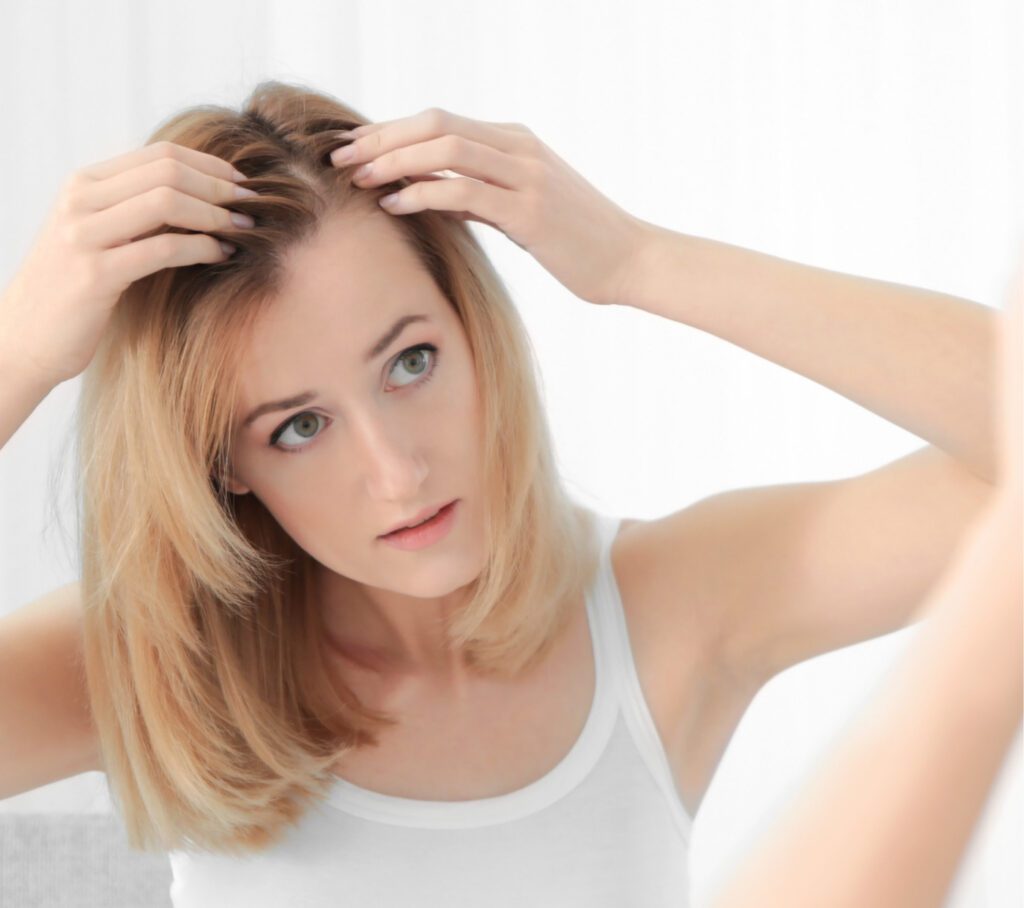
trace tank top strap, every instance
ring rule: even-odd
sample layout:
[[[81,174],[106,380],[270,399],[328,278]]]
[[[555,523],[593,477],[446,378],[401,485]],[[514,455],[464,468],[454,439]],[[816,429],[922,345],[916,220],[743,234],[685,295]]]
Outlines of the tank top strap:
[[[604,680],[604,690],[619,706],[640,753],[669,804],[679,830],[686,840],[690,838],[693,822],[676,788],[671,768],[643,691],[630,639],[624,606],[611,563],[611,547],[623,518],[597,513],[597,528],[600,540],[600,563],[592,590],[593,622],[603,658],[602,667],[607,676]]]
[[[603,567],[607,563],[612,543],[617,533],[623,517],[595,512],[597,530],[600,540],[600,545]]]
[[[611,548],[621,522],[621,517],[595,512],[595,526],[598,539],[599,557],[597,568],[588,599],[591,610],[591,629],[595,639],[595,646],[600,650],[602,669],[608,676],[604,688],[617,703],[620,699],[625,679],[620,637],[621,633],[619,623],[621,619],[617,613],[621,608],[611,562]]]

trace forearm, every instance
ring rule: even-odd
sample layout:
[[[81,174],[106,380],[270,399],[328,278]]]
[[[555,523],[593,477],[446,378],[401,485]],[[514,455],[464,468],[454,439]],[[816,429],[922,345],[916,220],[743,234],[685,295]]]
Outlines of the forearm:
[[[928,614],[904,657],[759,845],[745,859],[713,905],[717,908],[809,908],[827,905],[831,908],[936,908],[944,904],[964,851],[1022,719],[1021,673],[1021,536],[1018,522],[1016,532],[972,532],[953,567],[931,594],[925,608]]]
[[[984,305],[943,293],[826,270],[709,239],[683,234],[645,222],[646,239],[625,304],[703,330],[830,388],[951,454],[985,482],[995,482],[993,377],[990,373],[996,334],[995,313]]]
[[[0,447],[1,449],[53,388],[53,384],[36,378],[18,365],[12,357],[6,355],[0,346]]]

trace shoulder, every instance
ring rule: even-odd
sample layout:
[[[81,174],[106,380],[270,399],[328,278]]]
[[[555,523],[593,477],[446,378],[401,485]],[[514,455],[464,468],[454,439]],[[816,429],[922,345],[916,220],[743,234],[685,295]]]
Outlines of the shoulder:
[[[663,517],[654,519],[623,518],[611,549],[612,567],[623,602],[635,655],[674,668],[712,670],[725,650],[726,628],[721,600],[728,591],[721,565],[732,559],[731,554],[721,548],[709,547],[708,540],[716,512],[709,499],[704,499]],[[743,569],[733,561],[733,570]]]
[[[712,531],[719,511],[715,503],[716,496],[711,496],[662,517],[652,519],[624,518],[612,547],[612,560],[618,577],[620,568],[631,592],[657,611],[687,622],[691,633],[699,629],[705,646],[714,645],[725,631],[717,604],[722,593],[723,565],[728,562],[739,568],[735,560],[737,553],[722,546],[723,540]]]

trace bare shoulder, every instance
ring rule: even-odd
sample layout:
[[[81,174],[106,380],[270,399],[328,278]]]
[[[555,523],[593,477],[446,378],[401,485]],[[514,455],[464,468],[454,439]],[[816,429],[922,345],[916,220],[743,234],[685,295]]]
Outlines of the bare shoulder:
[[[732,703],[749,702],[758,687],[751,678],[739,677],[725,660],[727,627],[723,617],[722,600],[729,592],[720,566],[729,556],[708,542],[715,510],[708,500],[702,500],[662,518],[623,520],[611,550],[612,567],[620,591],[633,654],[644,693],[666,743],[681,728],[691,728],[696,716],[731,709]]]
[[[691,816],[696,814],[736,727],[763,683],[763,679],[739,669],[726,657],[728,630],[723,604],[733,592],[730,577],[743,570],[716,524],[722,519],[715,497],[697,502],[660,519],[623,521],[612,547],[611,560],[621,597],[640,685],[668,758],[680,796]]]
[[[809,516],[821,508],[820,501],[828,495],[829,483],[802,483],[798,484],[730,489],[712,494],[661,517],[632,523],[621,531],[621,560],[638,611],[651,626],[650,633],[665,640],[670,649],[683,640],[695,640],[704,656],[702,668],[734,683],[745,697],[773,676],[749,653],[754,647],[746,643],[773,600],[799,596],[799,541],[808,536]]]
[[[713,533],[717,512],[715,495],[656,519],[624,519],[612,547],[612,563],[626,608],[637,625],[637,632],[664,639],[666,634],[677,649],[685,644],[689,655],[702,658],[709,668],[724,650],[727,626],[723,619],[722,600],[727,591],[723,565],[727,562],[738,568],[734,556]]]
[[[80,587],[78,581],[56,588],[0,618],[0,738],[5,742],[0,751],[0,798],[9,797],[79,773],[101,769],[96,737],[89,708],[82,652],[82,607]]]

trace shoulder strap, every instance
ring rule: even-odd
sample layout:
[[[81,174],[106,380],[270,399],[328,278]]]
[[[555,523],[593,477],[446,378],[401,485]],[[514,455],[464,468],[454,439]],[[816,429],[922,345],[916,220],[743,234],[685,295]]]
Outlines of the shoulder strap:
[[[599,536],[601,545],[600,546],[603,567],[607,567],[609,562],[610,550],[622,519],[621,517],[597,513],[596,516]]]

